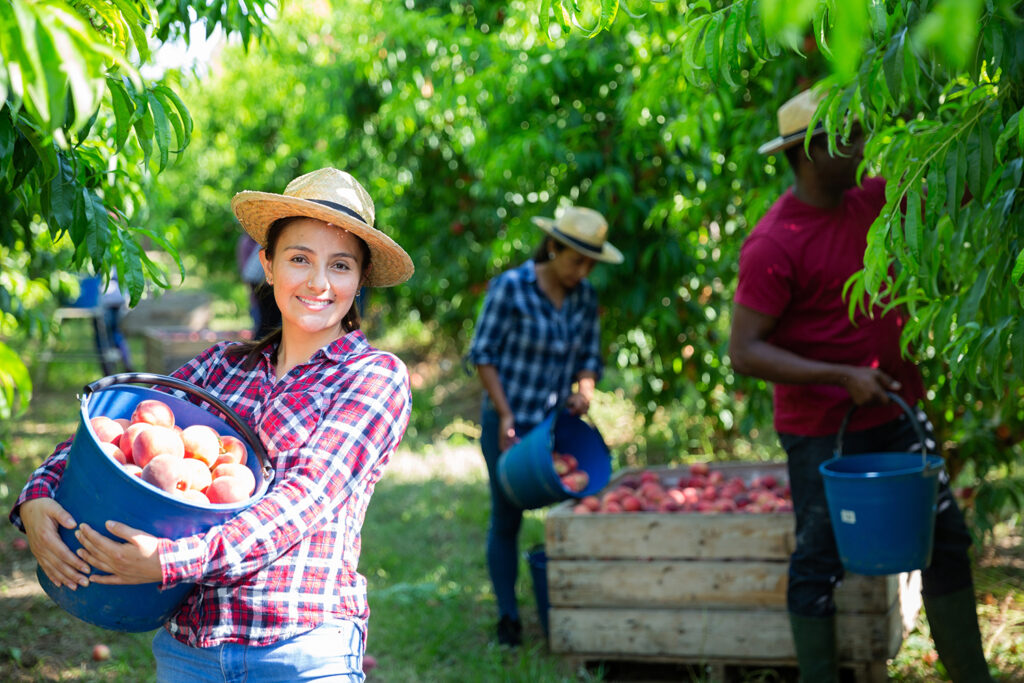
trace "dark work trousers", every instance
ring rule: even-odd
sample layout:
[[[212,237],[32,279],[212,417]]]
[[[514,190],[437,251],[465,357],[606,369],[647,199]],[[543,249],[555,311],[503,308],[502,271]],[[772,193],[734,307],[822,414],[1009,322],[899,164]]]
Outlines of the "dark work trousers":
[[[787,463],[796,521],[796,547],[790,560],[787,596],[787,606],[790,612],[808,617],[825,617],[835,614],[833,590],[844,575],[828,510],[823,478],[819,470],[820,464],[834,457],[837,436],[809,437],[779,433],[780,442],[787,454]],[[947,471],[940,471],[933,553],[930,566],[922,572],[922,592],[929,597],[943,595],[972,585],[969,551],[971,538],[961,513],[952,495]],[[904,415],[897,419],[871,429],[843,434],[842,456],[887,452],[920,452],[919,436],[909,418]],[[929,453],[935,453],[932,428],[923,411],[916,409],[928,442]]]

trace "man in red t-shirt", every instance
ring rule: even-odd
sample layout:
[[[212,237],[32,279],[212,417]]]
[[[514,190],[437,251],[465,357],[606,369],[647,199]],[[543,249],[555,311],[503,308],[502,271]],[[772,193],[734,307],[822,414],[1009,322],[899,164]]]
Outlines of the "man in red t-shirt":
[[[898,394],[911,407],[925,396],[918,368],[901,354],[899,339],[905,320],[901,311],[857,311],[852,320],[842,293],[844,283],[863,266],[867,232],[885,203],[884,180],[871,178],[857,184],[857,169],[863,154],[859,129],[848,142],[838,141],[838,155],[829,154],[827,137],[820,128],[813,131],[806,151],[807,129],[821,96],[806,90],[779,109],[780,136],[758,150],[766,155],[784,150],[796,180],[754,228],[742,247],[729,352],[735,371],[774,382],[774,424],[786,454],[796,520],[796,547],[790,559],[787,604],[802,680],[817,683],[839,680],[833,590],[844,574],[831,525],[819,465],[832,457],[843,417],[856,405],[844,434],[843,454],[935,449],[930,423],[918,407],[914,417],[924,425],[928,443],[921,445],[912,421],[887,394]],[[937,509],[934,548],[930,566],[922,572],[923,601],[937,651],[954,682],[991,681],[981,645],[968,551],[972,541],[942,471]]]

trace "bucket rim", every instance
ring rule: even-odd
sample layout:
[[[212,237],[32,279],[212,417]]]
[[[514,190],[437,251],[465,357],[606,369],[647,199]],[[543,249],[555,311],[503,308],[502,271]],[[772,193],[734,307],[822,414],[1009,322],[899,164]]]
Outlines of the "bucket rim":
[[[944,467],[944,461],[940,456],[928,454],[922,458],[922,454],[906,452],[878,452],[834,457],[819,465],[819,472],[824,476],[836,479],[870,479],[922,474],[928,476],[935,474]],[[867,458],[872,456],[907,456],[908,461],[912,459],[913,463],[906,466],[887,469],[860,471],[853,472],[834,469],[834,466],[841,463],[845,465],[856,463],[862,458]]]
[[[266,495],[273,481],[272,468],[268,477],[266,468],[260,466],[260,454],[256,452],[257,462],[256,474],[262,475],[257,478],[257,486],[250,497],[243,501],[235,503],[195,503],[179,498],[164,490],[127,471],[112,457],[101,449],[97,449],[116,472],[115,476],[126,482],[132,481],[143,486],[145,490],[159,494],[162,500],[184,510],[208,510],[224,512],[241,512],[255,504]],[[81,423],[94,445],[99,446],[100,440],[92,426],[88,406],[90,399],[101,392],[121,391],[138,394],[144,396],[150,393],[158,395],[161,400],[171,399],[177,401],[183,401],[180,397],[143,386],[125,383],[114,383],[80,395],[79,415]],[[227,427],[238,433],[230,423],[214,413],[210,412],[211,416],[219,420]],[[252,446],[246,438],[247,445]],[[245,434],[238,434],[244,438]]]

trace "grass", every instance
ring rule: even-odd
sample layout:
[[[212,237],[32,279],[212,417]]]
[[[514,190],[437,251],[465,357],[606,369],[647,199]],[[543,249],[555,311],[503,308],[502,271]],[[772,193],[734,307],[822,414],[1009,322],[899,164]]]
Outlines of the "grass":
[[[609,663],[584,667],[549,652],[542,637],[525,560],[521,563],[519,593],[526,645],[515,652],[499,648],[491,642],[495,618],[494,602],[483,558],[489,504],[485,475],[476,443],[477,382],[463,373],[455,360],[432,358],[427,344],[403,353],[415,378],[417,415],[401,452],[376,490],[364,527],[361,571],[368,578],[372,615],[367,649],[379,663],[368,679],[373,682],[479,681],[540,682],[615,680],[705,680],[701,667]],[[29,552],[15,546],[20,535],[10,524],[0,525],[0,681],[92,681],[136,683],[153,680],[153,662],[149,646],[152,634],[118,634],[79,622],[51,603],[35,583],[35,563]],[[975,578],[983,634],[989,658],[1001,681],[1024,680],[1024,557],[1019,529],[1005,527],[977,554]],[[76,427],[76,394],[97,372],[87,365],[53,365],[44,384],[40,384],[27,414],[10,425],[13,463],[6,463],[0,487],[0,506],[7,512],[33,467]],[[888,669],[892,680],[918,682],[943,680],[922,616]],[[630,444],[642,443],[635,412],[623,397],[601,393],[593,416],[620,459],[616,466],[634,464],[622,459]],[[544,540],[544,510],[527,512],[520,543],[523,550]],[[743,671],[743,681],[793,681],[792,670],[761,669]],[[91,647],[100,641],[111,647],[112,659],[98,663],[90,660]]]

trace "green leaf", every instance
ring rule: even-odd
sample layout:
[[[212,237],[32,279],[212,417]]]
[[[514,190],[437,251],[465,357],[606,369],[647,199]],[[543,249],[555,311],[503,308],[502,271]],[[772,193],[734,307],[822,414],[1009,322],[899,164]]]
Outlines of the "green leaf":
[[[132,36],[134,46],[139,54],[139,58],[142,63],[148,63],[151,57],[151,53],[145,31],[143,27],[147,20],[138,10],[134,4],[125,0],[112,0],[120,11],[124,18],[124,22],[127,26]]]
[[[981,299],[987,288],[988,280],[991,274],[991,270],[985,270],[975,281],[964,298],[960,307],[957,318],[960,324],[973,321],[977,318],[978,309]]]
[[[1022,277],[1024,277],[1024,251],[1020,251],[1017,255],[1014,264],[1011,276],[1012,281],[1014,285],[1020,288],[1024,288],[1024,281],[1022,281]]]
[[[882,61],[885,82],[893,110],[898,110],[900,105],[901,88],[904,70],[904,44],[906,33],[906,28],[899,31],[891,40]]]
[[[0,418],[7,420],[17,416],[27,409],[32,395],[33,388],[30,374],[28,369],[15,352],[0,339]]]
[[[82,197],[84,204],[84,214],[86,225],[84,240],[79,240],[78,243],[84,243],[88,255],[94,262],[103,263],[109,254],[110,238],[109,219],[107,211],[101,198],[96,194],[86,188],[82,188]]]
[[[54,227],[61,233],[69,230],[74,219],[75,199],[78,186],[71,166],[63,159],[59,159],[60,170],[45,188],[46,190],[42,195],[42,203],[47,205],[44,211],[44,217],[51,226],[51,232]]]
[[[147,99],[152,116],[154,125],[154,132],[159,154],[159,161],[158,172],[163,170],[166,166],[169,156],[171,131],[170,130],[170,123],[160,99],[150,92]]]
[[[915,270],[919,268],[921,261],[921,252],[922,232],[921,215],[922,203],[920,193],[915,189],[908,189],[906,196],[906,212],[905,227],[906,243],[911,263],[911,267]]]
[[[116,130],[115,135],[115,151],[121,151],[130,133],[135,113],[135,103],[126,90],[121,77],[109,77],[107,82],[115,115]]]
[[[135,131],[137,140],[144,155],[144,163],[148,163],[152,153],[154,132],[154,120],[150,108],[146,105],[147,97],[144,102],[140,104],[139,109],[143,113],[133,124]]]

